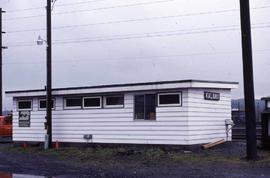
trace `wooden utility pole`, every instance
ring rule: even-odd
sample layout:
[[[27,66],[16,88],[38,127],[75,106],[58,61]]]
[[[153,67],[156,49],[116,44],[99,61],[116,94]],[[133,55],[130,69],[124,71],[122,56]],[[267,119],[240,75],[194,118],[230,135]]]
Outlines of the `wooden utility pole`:
[[[46,92],[47,96],[46,103],[46,112],[47,128],[48,144],[48,148],[52,148],[52,37],[51,18],[51,1],[53,0],[47,0],[47,9],[46,7],[47,13],[47,79]]]
[[[5,49],[8,47],[4,47],[2,43],[2,35],[6,32],[3,32],[2,25],[2,13],[4,13],[6,12],[1,9],[3,8],[0,8],[0,116],[4,115],[3,114],[3,91],[2,87],[3,89],[3,84],[2,69],[3,53],[3,49]]]
[[[252,50],[251,30],[250,17],[250,11],[249,0],[240,0],[241,23],[242,39],[242,48],[243,64],[244,84],[245,106],[246,131],[247,151],[247,159],[250,160],[256,160],[258,159],[257,152],[256,129],[256,120],[255,105],[254,88],[253,73]]]

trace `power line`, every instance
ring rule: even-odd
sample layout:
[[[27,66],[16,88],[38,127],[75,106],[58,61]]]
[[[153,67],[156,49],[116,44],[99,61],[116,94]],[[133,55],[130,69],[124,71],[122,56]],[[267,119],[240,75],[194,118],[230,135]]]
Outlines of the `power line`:
[[[99,39],[121,37],[131,37],[139,35],[147,35],[147,37],[151,36],[152,35],[166,33],[182,32],[189,31],[189,32],[192,31],[204,30],[215,29],[223,28],[222,30],[226,30],[224,28],[237,27],[240,25],[228,25],[230,26],[225,26],[207,27],[196,28],[186,29],[176,30],[164,31],[150,32],[138,33],[134,33],[122,35],[116,35],[98,36],[87,38],[78,38],[58,40],[54,40],[55,43],[60,42],[81,40],[94,39],[92,40]]]
[[[182,32],[169,33],[159,34],[145,34],[145,33],[140,35],[127,37],[116,37],[100,39],[91,39],[79,40],[67,41],[55,42],[53,43],[57,45],[60,44],[66,44],[83,43],[98,42],[107,41],[122,40],[137,39],[141,39],[159,37],[165,37],[174,36],[185,35],[198,34],[211,33],[216,32],[233,31],[239,30],[239,28],[230,28],[226,29],[208,30],[203,31],[191,32],[182,33]],[[259,28],[265,28],[266,26],[262,27],[256,27]],[[268,27],[270,27],[269,25]]]
[[[148,35],[164,33],[179,32],[191,31],[200,30],[205,30],[214,29],[225,28],[236,27],[240,25],[228,25],[230,26],[225,26],[207,27],[198,28],[184,29],[178,30],[162,31],[152,32],[136,33],[117,35],[106,35],[90,37],[86,38],[84,36],[84,38],[66,39],[58,39],[54,40],[54,42],[58,42],[69,41],[77,40],[94,39],[106,38],[121,37],[130,37],[130,36],[146,34]],[[25,45],[29,45],[33,44],[33,41],[29,41],[27,42],[14,42],[13,44]],[[12,45],[12,42],[11,44],[8,45]]]
[[[145,18],[134,19],[122,20],[112,21],[104,22],[92,23],[77,25],[70,25],[54,27],[53,29],[57,30],[61,29],[70,28],[82,27],[100,25],[112,24],[125,23],[131,22],[148,21],[162,19],[174,18],[188,16],[194,16],[201,15],[214,14],[223,13],[239,11],[236,9],[232,9],[228,10],[213,11],[194,13],[182,14],[166,16],[160,16]],[[37,29],[32,29],[18,30],[6,32],[9,33],[19,33],[24,32],[41,31],[46,30],[46,28],[35,28]]]
[[[138,3],[130,4],[121,5],[115,6],[105,7],[97,8],[82,10],[78,10],[70,11],[55,13],[56,15],[69,14],[77,13],[86,12],[101,10],[113,9],[118,8],[130,7],[137,6],[146,5],[150,5],[160,3],[165,3],[175,1],[177,0],[159,0],[157,1],[151,1]]]
[[[60,40],[56,40],[55,39],[54,44],[61,44],[74,43],[78,43],[83,42],[81,43],[87,42],[106,41],[118,40],[133,39],[142,38],[161,37],[165,37],[179,35],[197,34],[204,33],[217,32],[228,31],[239,30],[239,28],[229,28],[232,27],[236,27],[239,25],[234,25],[230,26],[222,26],[216,27],[212,30],[207,30],[213,28],[203,28],[191,29],[187,29],[168,31],[163,31],[147,33],[137,33],[122,35],[103,36],[99,36],[90,38],[70,39]],[[269,26],[265,26],[255,27],[253,28],[261,28],[270,27],[270,24]],[[193,29],[193,32],[188,32],[182,33],[180,32],[187,31],[192,31]],[[196,31],[198,30],[204,30],[202,31]]]
[[[150,1],[139,3],[127,4],[123,5],[113,6],[107,7],[97,8],[82,10],[78,10],[63,12],[55,13],[52,15],[60,15],[76,13],[89,12],[94,11],[105,10],[119,8],[131,7],[145,5],[150,5],[154,4],[170,2],[175,1],[177,0],[159,0],[157,1]],[[46,15],[30,15],[32,16],[17,17],[5,19],[3,20],[10,20],[8,21],[16,20],[27,19],[31,18],[42,17]]]
[[[129,7],[144,5],[149,5],[159,3],[163,3],[172,1],[176,1],[174,0],[160,0],[158,1],[153,1],[140,3],[130,4],[115,6],[106,7],[100,8],[96,8],[85,10],[79,10],[63,12],[57,13],[52,14],[54,15],[60,15],[76,13],[87,12],[103,10],[118,8]],[[10,20],[8,21],[17,20],[33,18],[42,17],[46,15],[30,15],[32,16],[17,17],[5,19],[3,20]],[[252,10],[256,10],[261,9],[270,8],[270,6],[259,6],[261,7],[256,7],[252,8]],[[186,16],[192,16],[193,14],[200,15],[204,14],[204,12],[201,12],[201,14],[199,13],[190,13],[190,15],[187,14]],[[234,11],[238,12],[240,10],[238,9],[230,9],[228,10],[223,10],[226,11]]]
[[[91,1],[87,0],[89,1],[84,1],[73,3],[61,4],[57,4],[57,7],[61,7],[68,6],[78,5],[90,3],[99,2],[108,1],[106,0],[89,0]],[[40,7],[35,7],[29,8],[19,9],[7,10],[9,14],[10,13],[15,13],[25,11],[29,11],[43,9],[46,7],[42,6],[38,6]]]
[[[228,26],[224,26],[216,27],[214,29],[211,27],[194,29],[192,30],[194,31],[190,31],[191,29],[168,31],[152,32],[146,33],[148,32],[142,33],[137,33],[122,35],[102,36],[93,37],[89,38],[83,38],[56,40],[55,39],[53,44],[58,45],[60,44],[81,43],[99,42],[106,41],[120,40],[139,39],[149,38],[160,37],[164,37],[175,36],[184,35],[201,34],[217,32],[231,31],[235,31],[240,30],[239,27],[235,27],[238,25],[232,25]],[[31,46],[35,46],[34,42],[18,42],[22,44],[9,45],[9,47],[20,47]],[[260,28],[269,28],[270,26],[270,25],[267,25],[263,26],[256,26],[252,27],[255,29]],[[202,31],[197,31],[198,29],[202,29]],[[189,31],[187,32],[183,32],[183,31]],[[211,29],[213,30],[208,30]]]
[[[191,13],[174,15],[164,16],[160,16],[145,18],[132,19],[122,20],[110,21],[104,22],[92,23],[77,25],[68,25],[55,27],[52,29],[56,30],[72,28],[83,27],[101,25],[114,24],[127,23],[134,22],[147,21],[163,19],[175,18],[179,17],[192,16],[202,15],[215,14],[233,12],[237,12],[240,10],[238,9],[228,9],[228,10],[210,11],[205,12]],[[28,32],[39,31],[43,31],[47,29],[45,28],[35,28],[33,29],[29,29],[19,30],[9,31],[6,33],[19,33]],[[255,8],[253,9],[256,9],[261,8],[259,7]]]
[[[78,25],[74,25],[60,26],[52,28],[55,30],[58,30],[72,28],[83,27],[99,25],[114,24],[121,23],[136,22],[143,21],[147,21],[159,19],[175,18],[180,17],[185,15],[174,15],[172,16],[162,16],[146,18],[136,19],[123,20],[115,21],[104,22],[94,23],[84,24]],[[17,30],[5,32],[10,34],[17,33],[30,32],[43,31],[47,29],[45,28],[35,28],[37,29],[33,29]],[[251,24],[253,25],[257,25],[270,24],[270,22],[260,22],[262,23]]]

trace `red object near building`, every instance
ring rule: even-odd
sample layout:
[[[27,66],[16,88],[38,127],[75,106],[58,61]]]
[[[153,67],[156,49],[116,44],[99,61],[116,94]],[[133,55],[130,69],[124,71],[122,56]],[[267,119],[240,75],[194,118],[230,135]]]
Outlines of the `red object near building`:
[[[10,116],[0,116],[0,137],[11,137],[12,135],[12,117]]]

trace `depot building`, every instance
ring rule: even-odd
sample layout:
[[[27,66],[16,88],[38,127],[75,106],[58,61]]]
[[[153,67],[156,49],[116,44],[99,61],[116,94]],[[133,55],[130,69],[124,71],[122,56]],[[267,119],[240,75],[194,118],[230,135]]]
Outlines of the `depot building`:
[[[209,81],[193,80],[181,80],[179,81],[168,81],[141,83],[136,83],[109,85],[63,88],[55,88],[52,92],[53,97],[52,126],[52,138],[54,142],[77,143],[141,144],[191,145],[212,142],[220,139],[231,140],[231,131],[230,127],[231,115],[231,89],[237,88],[238,83],[234,82]],[[44,142],[46,131],[44,126],[46,113],[46,92],[43,88],[38,90],[6,91],[6,95],[13,98],[13,142]]]

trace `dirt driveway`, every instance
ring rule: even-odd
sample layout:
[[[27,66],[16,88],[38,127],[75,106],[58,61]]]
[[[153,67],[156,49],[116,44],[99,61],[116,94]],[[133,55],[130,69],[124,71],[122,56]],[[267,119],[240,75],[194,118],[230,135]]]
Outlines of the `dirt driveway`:
[[[135,177],[139,178],[148,177],[159,178],[163,177],[168,178],[190,177],[207,178],[223,178],[221,177],[236,178],[263,177],[270,178],[270,151],[259,151],[260,156],[264,158],[257,162],[246,162],[243,158],[245,155],[245,144],[242,142],[234,142],[221,145],[214,149],[208,150],[195,149],[191,152],[187,152],[183,150],[165,150],[157,148],[127,148],[123,147],[115,148],[107,148],[101,147],[89,148],[61,148],[58,150],[52,150],[46,151],[41,148],[27,148],[15,147],[11,144],[0,144],[0,172],[6,172],[37,175],[62,178],[67,177],[111,177],[120,178],[124,177],[131,178]]]

